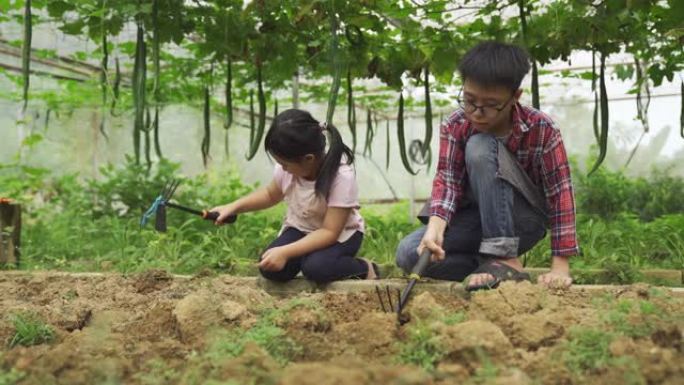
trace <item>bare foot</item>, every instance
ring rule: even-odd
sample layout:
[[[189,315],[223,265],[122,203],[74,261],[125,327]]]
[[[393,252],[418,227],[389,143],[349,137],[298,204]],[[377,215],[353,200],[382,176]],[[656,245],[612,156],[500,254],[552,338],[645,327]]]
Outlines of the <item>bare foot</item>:
[[[376,275],[375,270],[373,267],[373,263],[366,259],[361,258],[367,263],[368,267],[368,271],[366,279],[371,280],[377,279],[379,278],[377,274]]]
[[[468,288],[483,285],[488,282],[494,281],[495,277],[490,274],[486,273],[480,273],[471,275],[468,281]],[[505,264],[513,268],[518,271],[523,271],[524,267],[518,258],[509,258],[505,259],[497,259],[496,261],[500,263]]]
[[[565,289],[569,288],[572,284],[572,279],[568,273],[558,272],[551,271],[551,272],[540,275],[537,279],[538,283],[548,288],[555,289]]]

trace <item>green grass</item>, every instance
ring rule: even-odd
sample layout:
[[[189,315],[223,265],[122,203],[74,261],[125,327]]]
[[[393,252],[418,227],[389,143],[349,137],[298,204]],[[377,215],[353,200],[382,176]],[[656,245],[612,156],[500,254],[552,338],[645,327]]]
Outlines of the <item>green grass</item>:
[[[404,364],[415,365],[429,371],[434,370],[436,365],[444,356],[445,352],[440,344],[439,337],[429,328],[427,324],[420,322],[416,322],[415,324],[411,324],[408,330],[408,335],[407,339],[399,343],[399,349],[397,357],[397,363]]]
[[[624,372],[624,383],[637,385],[646,384],[639,371],[638,365],[634,358],[629,356],[615,357],[610,353],[610,345],[616,337],[614,333],[592,328],[572,326],[569,332],[568,339],[565,343],[561,354],[563,362],[573,375],[580,380],[586,376],[593,374],[612,367],[616,367]]]
[[[476,369],[475,373],[472,377],[468,379],[467,383],[474,385],[487,385],[492,383],[496,379],[500,372],[500,369],[492,362],[490,357],[481,349],[477,347],[476,352],[478,360],[481,366]]]
[[[15,334],[9,342],[9,347],[11,348],[18,345],[29,346],[52,342],[55,338],[55,333],[52,327],[39,319],[37,315],[29,313],[18,313],[10,316],[10,319],[15,329]]]
[[[9,370],[0,369],[0,385],[14,385],[24,378],[26,375],[26,373],[13,368]]]
[[[616,336],[601,330],[579,327],[571,327],[565,350],[563,356],[563,360],[566,366],[574,372],[577,373],[594,370],[606,367],[611,363],[612,357],[609,350],[610,345]]]
[[[55,269],[67,271],[115,271],[127,273],[156,268],[179,274],[192,274],[205,270],[241,275],[256,275],[256,261],[265,248],[278,234],[285,211],[284,204],[262,212],[242,215],[234,225],[218,227],[197,217],[172,209],[167,212],[168,233],[155,233],[153,222],[141,230],[139,225],[140,215],[154,199],[166,181],[178,176],[178,165],[166,162],[157,163],[150,171],[130,161],[122,167],[104,167],[102,180],[83,180],[74,175],[55,177],[44,170],[18,166],[0,168],[0,196],[14,197],[24,202],[21,269]],[[605,187],[623,183],[620,194],[634,193],[650,204],[648,213],[638,211],[633,199],[629,205],[612,205],[617,212],[608,211],[594,202],[611,193],[597,180],[578,178],[578,194],[590,194],[578,197],[578,237],[584,255],[572,258],[572,269],[607,268],[610,282],[629,283],[640,280],[638,269],[647,268],[684,269],[684,215],[677,201],[665,198],[680,193],[680,179],[662,178],[655,182],[658,189],[648,196],[648,187],[642,179],[638,186],[630,180],[610,174],[600,174],[609,179]],[[395,250],[401,239],[419,227],[419,223],[409,221],[407,201],[392,205],[373,205],[361,208],[367,228],[360,254],[382,264],[394,264]],[[190,207],[205,208],[231,201],[258,187],[244,184],[235,169],[185,179],[174,199]],[[544,267],[550,264],[550,243],[547,237],[523,257],[527,267]]]
[[[461,322],[465,321],[467,317],[466,313],[462,311],[457,311],[459,312],[449,312],[444,315],[441,317],[441,321],[447,325],[454,325]]]
[[[658,306],[651,302],[644,300],[621,299],[605,313],[602,316],[604,321],[616,332],[629,337],[637,338],[650,336],[657,328],[657,322],[666,316]]]
[[[313,301],[306,299],[293,299],[281,308],[268,307],[263,309],[256,324],[247,330],[236,328],[226,331],[220,331],[208,350],[207,358],[218,363],[226,357],[236,357],[242,354],[247,343],[252,342],[259,346],[278,362],[284,366],[301,352],[302,348],[286,335],[285,331],[275,323],[284,318],[294,308],[301,306],[320,311],[319,305]]]

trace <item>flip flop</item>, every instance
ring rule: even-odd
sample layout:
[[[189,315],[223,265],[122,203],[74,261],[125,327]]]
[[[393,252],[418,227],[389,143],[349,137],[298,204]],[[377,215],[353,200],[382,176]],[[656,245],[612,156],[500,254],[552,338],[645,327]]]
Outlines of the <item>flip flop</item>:
[[[465,284],[466,286],[465,290],[469,292],[480,290],[495,289],[503,281],[511,280],[518,282],[528,280],[526,281],[531,281],[530,275],[528,273],[519,271],[495,259],[490,259],[478,267],[471,275],[476,274],[484,273],[492,275],[494,279],[487,281],[482,284],[469,287],[470,275],[466,280]]]

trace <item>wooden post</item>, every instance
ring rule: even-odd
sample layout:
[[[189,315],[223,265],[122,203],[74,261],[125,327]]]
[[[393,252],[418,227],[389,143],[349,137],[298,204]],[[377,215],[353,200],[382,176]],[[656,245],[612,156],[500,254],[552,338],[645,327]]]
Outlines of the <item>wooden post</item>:
[[[21,205],[13,203],[5,199],[0,199],[0,266],[5,266],[9,264],[16,266],[19,264],[21,223]]]

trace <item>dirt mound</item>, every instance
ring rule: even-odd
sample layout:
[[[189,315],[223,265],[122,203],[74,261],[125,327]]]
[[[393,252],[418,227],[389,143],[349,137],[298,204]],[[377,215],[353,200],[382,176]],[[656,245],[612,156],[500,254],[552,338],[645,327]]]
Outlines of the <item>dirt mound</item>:
[[[137,293],[146,294],[150,292],[159,290],[169,285],[169,283],[173,280],[173,276],[163,270],[154,269],[138,274],[134,279],[133,285]]]
[[[57,384],[127,383],[133,385],[207,383],[285,384],[523,384],[603,384],[612,383],[679,384],[684,375],[684,301],[655,288],[640,285],[603,291],[549,291],[528,283],[505,283],[495,290],[476,293],[468,300],[445,294],[415,293],[406,310],[413,320],[399,327],[395,313],[383,313],[375,293],[305,293],[291,298],[273,297],[247,280],[212,275],[176,280],[162,271],[153,271],[131,277],[114,275],[82,276],[40,274],[0,276],[0,311],[7,316],[0,318],[0,336],[6,343],[16,332],[10,314],[32,313],[54,331],[54,342],[31,346],[3,347],[0,362],[8,376],[17,376],[20,385]]]
[[[286,368],[281,379],[277,384],[282,385],[370,385],[374,384],[419,385],[428,385],[434,383],[429,375],[425,372],[416,368],[400,367],[388,367],[384,365],[371,364],[358,360],[351,359],[338,362],[322,362],[294,364]]]
[[[378,312],[370,312],[362,316],[359,320],[340,324],[333,327],[334,339],[342,342],[347,345],[347,351],[364,356],[373,357],[380,357],[391,353],[393,343],[397,341],[397,336],[396,315]]]
[[[497,325],[487,321],[473,320],[454,325],[437,326],[436,334],[440,335],[442,346],[446,354],[446,358],[451,361],[464,363],[468,364],[481,362],[485,358],[491,359],[496,362],[504,362],[510,356],[512,349],[512,345],[508,338]]]
[[[172,314],[177,324],[180,337],[183,342],[189,343],[202,342],[202,338],[207,331],[214,327],[224,326],[232,322],[239,320],[247,315],[247,308],[240,303],[226,299],[218,299],[219,295],[207,289],[201,289],[198,291],[190,294],[178,301],[173,309]]]

